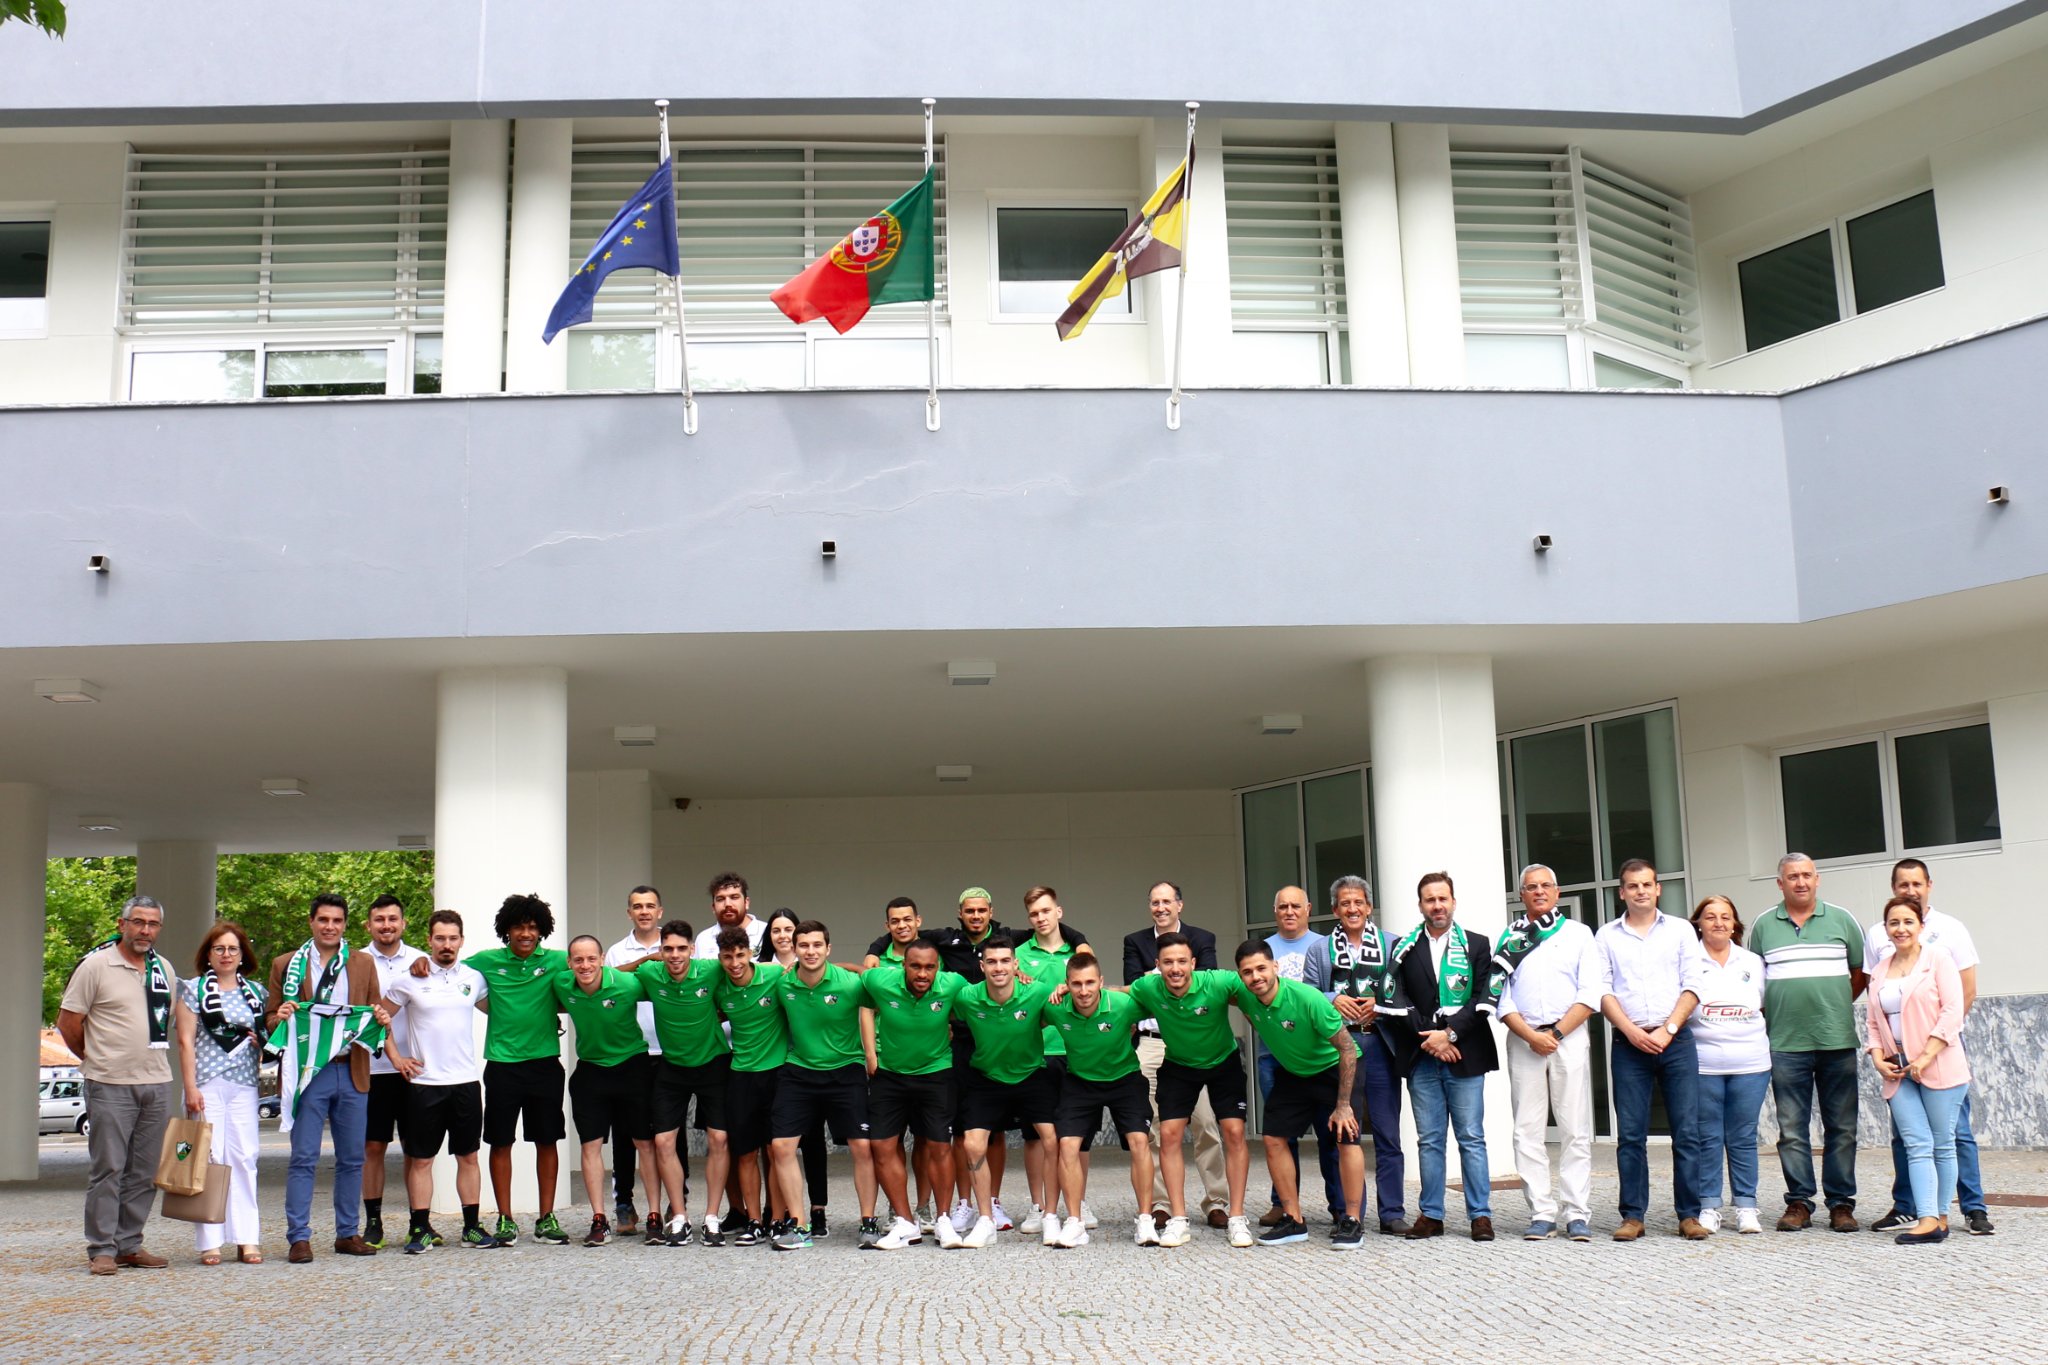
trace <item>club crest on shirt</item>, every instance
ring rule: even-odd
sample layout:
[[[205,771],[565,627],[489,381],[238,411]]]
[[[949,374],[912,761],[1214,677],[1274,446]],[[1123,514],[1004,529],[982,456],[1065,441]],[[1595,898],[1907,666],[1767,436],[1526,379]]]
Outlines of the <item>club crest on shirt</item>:
[[[1294,1031],[1297,1025],[1293,1019],[1279,1021],[1283,1031]]]
[[[612,1008],[616,1002],[611,998],[604,998],[601,1003],[602,1008],[608,1009]]]
[[[765,1008],[772,1007],[774,1003],[772,996],[763,995],[757,1002],[759,1006]]]
[[[823,1003],[829,1006],[838,1004],[840,998],[838,995],[828,993],[823,998]]]
[[[1198,1005],[1193,1009],[1192,1013],[1197,1016],[1206,1016],[1210,1011],[1210,1007],[1203,1005]]]
[[[532,971],[532,976],[537,978],[543,976],[546,970],[544,966],[535,966]]]
[[[706,998],[709,994],[709,990],[703,987],[699,987],[694,991],[695,997],[701,999]]]
[[[467,984],[463,984],[460,989],[463,996],[467,997],[471,995],[472,991],[472,987]]]
[[[944,1007],[944,1003],[939,1001],[934,1001],[929,1006],[930,1010],[935,1013],[943,1012]]]
[[[1012,1013],[1013,1020],[1020,1021],[1027,1019],[1028,1015],[1027,1011],[1020,1009]]]
[[[1097,1023],[1097,1031],[1103,1033],[1108,1033],[1112,1031],[1113,1025],[1111,1021],[1105,1020]]]

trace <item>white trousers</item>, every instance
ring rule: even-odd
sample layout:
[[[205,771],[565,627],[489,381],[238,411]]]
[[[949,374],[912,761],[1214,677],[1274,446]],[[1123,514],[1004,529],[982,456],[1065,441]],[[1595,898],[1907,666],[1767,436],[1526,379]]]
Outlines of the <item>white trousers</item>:
[[[195,1224],[195,1247],[203,1253],[226,1244],[257,1245],[260,1241],[257,1193],[258,1115],[258,1089],[219,1076],[199,1087],[206,1105],[203,1117],[212,1125],[211,1161],[225,1164],[231,1173],[224,1224]]]
[[[1593,1126],[1589,1030],[1583,1025],[1566,1036],[1556,1052],[1540,1058],[1528,1044],[1510,1032],[1504,1041],[1511,1083],[1516,1165],[1530,1205],[1531,1220],[1561,1224],[1590,1219],[1590,1191]],[[1552,1189],[1546,1131],[1553,1113],[1563,1136],[1556,1193]]]

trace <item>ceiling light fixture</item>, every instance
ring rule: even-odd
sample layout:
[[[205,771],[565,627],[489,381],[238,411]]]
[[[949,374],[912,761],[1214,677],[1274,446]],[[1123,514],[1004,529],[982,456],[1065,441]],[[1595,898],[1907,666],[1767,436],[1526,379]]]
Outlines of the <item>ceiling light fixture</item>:
[[[993,660],[979,659],[950,660],[947,665],[947,674],[951,686],[986,686],[992,684],[996,676],[996,665]]]
[[[1261,719],[1261,734],[1268,736],[1282,736],[1296,734],[1302,727],[1302,717],[1299,713],[1265,714]]]
[[[657,727],[650,725],[618,725],[613,728],[613,735],[616,745],[625,748],[655,747],[657,741]]]
[[[57,703],[75,703],[98,702],[101,698],[101,691],[95,684],[80,678],[38,679],[34,684],[36,695]]]
[[[964,783],[971,779],[973,772],[972,766],[965,764],[939,764],[935,770],[938,781],[945,783]]]
[[[262,779],[260,785],[264,795],[274,797],[300,797],[306,794],[305,786],[300,779],[288,777]]]
[[[402,834],[397,837],[397,846],[402,849],[425,849],[429,844],[429,837],[423,834]]]
[[[81,831],[99,833],[116,832],[121,828],[113,817],[100,815],[88,815],[79,817],[78,827]]]

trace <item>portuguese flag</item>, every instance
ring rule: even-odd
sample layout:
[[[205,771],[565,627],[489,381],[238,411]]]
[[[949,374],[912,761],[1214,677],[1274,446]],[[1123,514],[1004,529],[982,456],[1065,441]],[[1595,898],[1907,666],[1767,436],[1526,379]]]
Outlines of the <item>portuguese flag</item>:
[[[878,213],[861,224],[797,276],[776,290],[770,298],[792,321],[801,324],[823,317],[840,334],[849,331],[877,304],[935,299],[934,174],[929,167],[920,182]]]

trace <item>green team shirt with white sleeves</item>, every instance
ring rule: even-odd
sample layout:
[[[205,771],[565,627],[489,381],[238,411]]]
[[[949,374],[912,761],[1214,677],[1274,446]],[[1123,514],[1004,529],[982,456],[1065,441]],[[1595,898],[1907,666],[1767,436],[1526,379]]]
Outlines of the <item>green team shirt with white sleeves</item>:
[[[1164,980],[1156,971],[1140,977],[1129,984],[1128,993],[1158,1025],[1167,1058],[1182,1066],[1203,1071],[1223,1064],[1238,1054],[1238,1040],[1230,1025],[1229,1006],[1233,1001],[1250,1001],[1251,995],[1235,972],[1213,969],[1192,971],[1186,993],[1177,997],[1170,992]]]
[[[879,1069],[902,1075],[928,1075],[949,1070],[952,1066],[951,1027],[953,1001],[969,983],[966,977],[941,970],[923,996],[911,995],[903,970],[882,965],[867,972],[862,979],[875,1015],[877,1060]]]
[[[1016,984],[1009,999],[999,1003],[990,999],[986,981],[965,986],[955,997],[953,1012],[969,1029],[975,1044],[969,1065],[990,1079],[1005,1084],[1017,1084],[1045,1065],[1043,1014],[1051,988],[1040,983]]]
[[[1094,1083],[1113,1082],[1140,1070],[1135,1045],[1135,1025],[1146,1016],[1142,1007],[1128,994],[1104,990],[1094,1014],[1082,1015],[1070,997],[1057,1004],[1048,1005],[1044,1013],[1050,1027],[1059,1033],[1065,1045],[1069,1074]]]
[[[789,1030],[776,990],[784,970],[779,964],[756,963],[751,983],[740,987],[720,968],[712,999],[732,1027],[733,1070],[747,1072],[762,1072],[780,1067],[788,1058]]]
[[[565,969],[552,978],[553,992],[576,1028],[575,1051],[579,1061],[610,1067],[647,1053],[646,1040],[639,1024],[637,1005],[646,998],[637,977],[614,968],[604,966],[596,989],[587,993],[576,982],[572,971]]]
[[[568,968],[566,951],[539,946],[526,958],[517,957],[507,945],[480,951],[466,959],[466,963],[486,978],[491,1002],[486,1025],[485,1060],[489,1062],[516,1062],[559,1057],[561,1050],[557,1003],[552,988],[553,975]]]
[[[799,970],[785,970],[778,985],[781,1006],[789,1022],[789,1064],[813,1071],[830,1071],[866,1062],[860,1027],[860,1009],[871,1002],[860,975],[828,962],[816,986],[804,983]]]
[[[663,1057],[676,1066],[701,1066],[730,1051],[713,996],[717,984],[725,975],[717,959],[691,959],[682,978],[672,978],[664,961],[644,963],[634,972],[654,1010],[656,1031]]]
[[[1342,1018],[1332,1003],[1311,985],[1282,978],[1271,1004],[1263,1006],[1247,987],[1238,1003],[1267,1049],[1288,1072],[1301,1077],[1314,1076],[1339,1063],[1339,1053],[1331,1038],[1343,1028]]]

